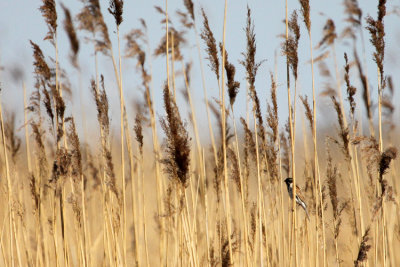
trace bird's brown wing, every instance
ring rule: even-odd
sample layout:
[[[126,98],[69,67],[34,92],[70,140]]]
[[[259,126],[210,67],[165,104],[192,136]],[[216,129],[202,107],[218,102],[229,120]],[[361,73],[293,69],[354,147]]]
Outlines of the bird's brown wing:
[[[297,196],[301,201],[305,203],[305,198],[303,194],[302,193],[301,189],[296,185],[296,194]]]

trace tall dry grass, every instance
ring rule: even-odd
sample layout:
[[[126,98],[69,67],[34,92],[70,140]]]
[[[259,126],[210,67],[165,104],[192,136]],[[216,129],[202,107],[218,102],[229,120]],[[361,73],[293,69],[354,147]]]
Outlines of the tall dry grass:
[[[252,7],[243,12],[244,24],[242,34],[246,46],[237,65],[227,53],[235,45],[227,42],[230,3],[225,1],[224,10],[220,10],[222,25],[212,25],[200,3],[184,0],[181,7],[186,11],[170,12],[167,0],[163,7],[156,6],[166,33],[156,45],[149,43],[146,20],[140,20],[141,27],[126,33],[119,32],[125,17],[123,0],[110,0],[108,10],[115,20],[115,44],[106,23],[98,0],[82,0],[82,8],[74,18],[67,6],[61,5],[65,18],[63,22],[70,44],[69,60],[81,77],[90,80],[91,99],[81,104],[97,113],[97,139],[85,144],[87,132],[77,130],[77,124],[85,125],[90,118],[76,116],[65,97],[66,93],[76,94],[77,89],[71,87],[59,56],[57,3],[53,0],[43,0],[39,9],[49,29],[43,42],[50,42],[54,50],[43,51],[38,40],[31,40],[35,83],[27,100],[25,81],[20,81],[24,91],[23,104],[11,112],[5,110],[0,101],[2,197],[0,220],[0,261],[2,266],[330,266],[395,266],[400,264],[397,248],[400,244],[399,191],[397,149],[393,97],[393,80],[385,74],[385,34],[386,0],[377,1],[377,18],[363,16],[356,0],[344,0],[347,27],[339,39],[333,19],[327,19],[320,42],[313,40],[312,33],[323,30],[312,24],[311,10],[314,6],[307,0],[286,2],[286,9],[281,11],[285,24],[280,61],[286,63],[286,83],[271,72],[266,113],[260,108],[265,92],[255,84],[264,60],[258,61],[256,29],[262,22],[254,21]],[[191,83],[191,63],[182,46],[191,42],[186,37],[187,32],[194,33],[200,65],[208,132],[200,129],[192,91],[199,86]],[[300,38],[308,38],[311,75],[308,79],[313,95],[301,94],[298,76],[303,65],[299,63]],[[134,115],[129,112],[129,101],[124,96],[123,74],[135,71],[140,78],[142,99],[134,99]],[[92,50],[94,62],[92,77],[82,77],[79,56],[81,33]],[[283,181],[290,176],[302,192],[310,212],[310,218],[290,199]],[[111,123],[109,93],[116,89],[119,96],[119,134],[116,138]],[[327,128],[317,120],[317,102],[328,99],[332,126]],[[208,62],[219,97],[209,99],[202,61]],[[245,104],[251,108],[245,116],[237,111],[237,94],[245,85],[249,96]],[[365,46],[362,28],[364,21],[374,50],[372,57],[356,49],[357,45]],[[165,77],[153,77],[152,56],[165,58]],[[336,52],[343,38],[353,44],[344,55],[344,65],[339,67]],[[99,57],[108,58],[115,77],[101,75],[98,64]],[[367,67],[368,60],[376,63],[378,90],[373,90]],[[320,67],[320,78],[327,81],[324,92],[318,92],[314,63]],[[286,86],[287,107],[278,105],[279,87]],[[163,98],[163,110],[156,110],[154,98]],[[153,88],[153,79],[165,80],[163,88]],[[183,98],[177,97],[179,80],[184,83]],[[15,117],[18,112],[24,115],[23,126],[17,125]],[[135,69],[123,68],[128,60],[136,63]],[[242,66],[246,77],[238,77],[236,70]],[[214,28],[223,27],[222,36],[214,35]],[[377,115],[371,104],[377,98]],[[298,9],[289,15],[289,4]],[[368,120],[368,131],[359,125]],[[288,118],[281,118],[282,110],[287,110]],[[334,79],[329,70],[335,69]]]

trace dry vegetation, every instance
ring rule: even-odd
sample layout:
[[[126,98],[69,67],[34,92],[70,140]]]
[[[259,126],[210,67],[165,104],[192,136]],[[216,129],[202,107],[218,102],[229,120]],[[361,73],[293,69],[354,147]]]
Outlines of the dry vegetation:
[[[163,18],[164,34],[153,55],[166,58],[166,67],[162,92],[164,110],[155,110],[149,47],[146,22],[141,19],[141,27],[124,35],[118,29],[124,21],[124,0],[110,0],[108,11],[115,19],[115,25],[105,24],[99,0],[81,0],[82,8],[75,17],[66,6],[56,4],[55,0],[43,0],[39,9],[48,27],[44,42],[51,42],[54,51],[43,51],[36,39],[31,41],[35,79],[35,85],[30,96],[16,112],[24,112],[24,138],[17,130],[15,115],[5,115],[0,105],[2,201],[0,215],[0,266],[293,266],[400,266],[400,224],[398,168],[394,115],[392,78],[385,75],[385,32],[386,0],[377,1],[377,17],[363,15],[356,0],[344,0],[347,28],[339,35],[333,20],[327,19],[322,40],[312,40],[313,28],[309,0],[292,1],[298,10],[285,16],[286,31],[283,35],[281,59],[286,62],[287,106],[278,106],[276,74],[271,72],[266,115],[262,111],[260,94],[255,82],[262,62],[256,61],[257,43],[251,8],[247,9],[243,35],[247,44],[239,64],[230,60],[227,51],[232,44],[225,44],[226,11],[230,4],[225,5],[224,30],[221,38],[214,35],[206,13],[199,4],[184,0],[181,11],[168,14],[168,3],[155,9]],[[93,145],[82,143],[84,132],[77,131],[76,123],[84,117],[74,117],[64,94],[76,92],[59,62],[57,33],[62,30],[62,24],[70,42],[70,60],[76,71],[80,72],[78,31],[82,32],[92,49],[96,66],[90,79],[92,99],[86,101],[86,108],[97,110],[98,138]],[[204,103],[209,131],[199,131],[191,90],[190,65],[181,49],[187,42],[184,32],[194,31],[200,64],[206,60],[215,78],[219,99],[208,98],[203,76]],[[124,97],[123,72],[122,60],[133,60],[141,80],[142,99],[135,100],[136,114],[128,114]],[[310,65],[312,75],[308,79],[313,94],[307,96],[298,94],[299,41],[303,37],[309,44]],[[311,219],[288,197],[284,181],[289,176],[303,190]],[[319,129],[316,104],[322,98],[330,99],[331,120],[338,122],[332,129]],[[111,129],[108,94],[112,90],[119,90],[120,129]],[[236,97],[240,88],[247,88],[248,116],[235,112]],[[367,28],[374,55],[360,54],[356,48],[357,42],[363,42],[362,27]],[[98,56],[110,59],[115,77],[104,77],[97,69]],[[344,55],[345,66],[337,65],[336,47],[343,39],[352,44]],[[376,62],[378,88],[370,88],[372,76],[366,72],[366,61]],[[322,78],[327,81],[323,93],[314,82],[314,64],[318,64]],[[177,79],[184,80],[184,103],[178,103]],[[116,80],[115,88],[106,88],[104,79]],[[239,67],[245,68],[246,77],[234,76]],[[288,109],[288,119],[278,115],[278,111]],[[188,120],[182,114],[183,107],[191,112]],[[180,20],[180,27],[171,26],[171,20]],[[210,143],[201,142],[200,135],[206,135]],[[111,41],[111,32],[117,36],[117,44]],[[200,49],[201,41],[206,46],[205,52]],[[371,100],[378,102],[376,112]],[[362,121],[370,128],[361,129]],[[320,56],[313,58],[314,48]],[[113,139],[112,131],[121,135]],[[328,70],[335,69],[335,78]],[[213,114],[218,123],[211,123]]]

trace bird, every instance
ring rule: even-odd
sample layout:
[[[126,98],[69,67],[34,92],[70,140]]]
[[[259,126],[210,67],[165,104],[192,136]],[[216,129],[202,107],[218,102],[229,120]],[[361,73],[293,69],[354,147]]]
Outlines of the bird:
[[[305,211],[308,219],[309,221],[309,216],[307,208],[307,206],[304,199],[305,199],[300,188],[296,185],[296,203],[302,207]],[[286,184],[288,192],[290,198],[293,199],[293,179],[291,178],[286,178],[284,181]]]

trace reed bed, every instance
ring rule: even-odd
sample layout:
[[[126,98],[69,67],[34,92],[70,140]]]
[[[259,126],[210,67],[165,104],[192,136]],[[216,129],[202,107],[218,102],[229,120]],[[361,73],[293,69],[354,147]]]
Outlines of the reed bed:
[[[54,0],[43,0],[38,7],[48,28],[47,34],[29,41],[33,56],[34,86],[28,89],[22,75],[17,78],[25,95],[20,106],[6,109],[0,100],[1,144],[0,266],[352,266],[400,266],[400,221],[397,147],[399,143],[393,78],[386,73],[385,21],[389,7],[385,0],[376,1],[376,15],[364,15],[356,0],[343,0],[346,18],[344,31],[339,32],[333,19],[327,18],[325,26],[312,25],[313,4],[309,0],[285,1],[285,10],[280,10],[284,23],[280,50],[274,61],[286,67],[286,77],[278,77],[277,70],[267,73],[268,83],[260,86],[257,81],[266,62],[259,54],[255,29],[266,22],[254,20],[256,2],[243,11],[243,25],[240,32],[229,30],[229,2],[225,0],[224,9],[212,11],[221,18],[221,25],[213,25],[200,1],[184,0],[179,11],[171,10],[167,0],[155,6],[154,15],[159,16],[164,33],[159,42],[150,43],[147,21],[140,18],[140,27],[127,32],[121,31],[125,16],[131,16],[124,9],[124,0],[110,0],[106,10],[99,0],[80,0],[81,9],[70,11],[67,3],[60,4]],[[94,62],[90,77],[83,76],[79,54],[82,47],[89,48]],[[238,62],[232,60],[232,43],[225,41],[230,34],[241,35],[245,47]],[[139,98],[131,99],[125,94],[131,73],[139,78]],[[303,195],[308,214],[289,196],[284,179],[293,177],[293,195]],[[68,71],[78,72],[80,81],[87,81],[89,88],[74,88],[69,80]],[[197,58],[202,84],[192,84],[192,58]],[[163,76],[153,75],[153,57],[165,59]],[[300,44],[306,44],[307,64],[299,60]],[[111,75],[104,74],[98,59],[107,59]],[[80,113],[68,98],[80,93]],[[60,45],[58,35],[64,30],[70,43]],[[311,77],[299,80],[303,68],[311,68]],[[104,18],[107,12],[114,18],[114,25],[107,25]],[[376,74],[368,73],[369,61],[376,63]],[[119,108],[109,99],[114,91],[118,96]],[[317,106],[321,100],[329,112],[321,114]],[[69,49],[69,58],[61,58],[59,49]],[[92,99],[83,99],[80,90],[88,90]],[[187,53],[186,46],[195,46],[196,56]],[[203,92],[202,100],[194,98],[194,89]],[[322,40],[312,39],[316,31],[322,32]],[[162,88],[154,88],[154,80],[163,82]],[[245,99],[236,97],[241,90],[246,90]],[[74,70],[63,69],[67,59]],[[279,105],[278,98],[285,98],[288,105]],[[118,110],[118,118],[112,117],[110,109]],[[365,46],[373,47],[372,55],[366,53]],[[162,98],[163,110],[154,104]],[[215,34],[217,26],[222,28],[222,36]],[[24,118],[21,124],[16,119],[18,113]],[[391,6],[391,17],[399,11]],[[113,119],[120,123],[119,127],[114,127]],[[243,113],[238,105],[247,106]],[[300,87],[310,87],[305,93]],[[240,78],[240,67],[245,75]],[[195,36],[193,43],[188,34]]]

